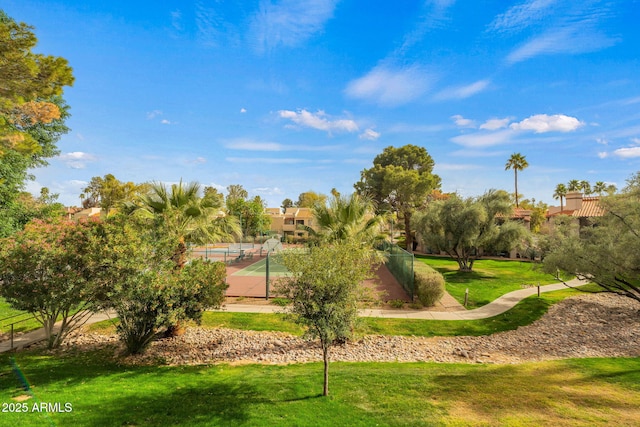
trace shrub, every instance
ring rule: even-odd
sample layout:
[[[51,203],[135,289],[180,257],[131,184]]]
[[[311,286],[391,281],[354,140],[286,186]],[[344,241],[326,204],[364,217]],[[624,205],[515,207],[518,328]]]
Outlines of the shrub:
[[[401,309],[403,308],[405,303],[403,300],[399,299],[393,299],[395,300],[390,300],[386,302],[393,308],[396,309]]]
[[[414,263],[414,280],[415,292],[419,301],[426,307],[435,305],[442,297],[445,291],[445,280],[441,273],[438,272],[429,266],[419,262]]]

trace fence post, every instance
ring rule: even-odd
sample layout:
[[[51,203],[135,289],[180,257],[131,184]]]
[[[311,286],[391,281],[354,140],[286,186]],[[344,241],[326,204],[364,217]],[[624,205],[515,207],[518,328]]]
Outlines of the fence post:
[[[270,288],[270,254],[268,251],[266,259],[266,300],[269,300]]]
[[[13,350],[14,344],[14,325],[12,322],[11,326],[10,337],[10,350]]]
[[[464,306],[467,307],[468,301],[469,290],[470,289],[466,288],[464,300]]]
[[[540,298],[541,291],[540,288],[540,284],[538,281],[537,290],[538,298]]]

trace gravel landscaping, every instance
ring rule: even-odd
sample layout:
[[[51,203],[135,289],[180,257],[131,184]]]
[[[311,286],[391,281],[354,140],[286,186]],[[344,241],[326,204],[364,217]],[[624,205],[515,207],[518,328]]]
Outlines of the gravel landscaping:
[[[516,363],[566,358],[599,357],[640,357],[640,312],[638,304],[630,299],[607,294],[590,294],[569,298],[551,307],[548,313],[533,324],[510,331],[479,337],[431,337],[369,336],[331,348],[331,361],[395,361],[408,362],[421,361],[483,363]],[[323,360],[318,343],[280,332],[260,332],[225,329],[211,329],[191,327],[183,336],[155,341],[144,355],[127,357],[124,363],[141,364],[162,362],[171,365],[219,363],[266,363],[279,364],[300,363]],[[114,357],[122,350],[116,336],[97,333],[82,333],[69,338],[58,352],[65,352],[109,346],[114,347]]]

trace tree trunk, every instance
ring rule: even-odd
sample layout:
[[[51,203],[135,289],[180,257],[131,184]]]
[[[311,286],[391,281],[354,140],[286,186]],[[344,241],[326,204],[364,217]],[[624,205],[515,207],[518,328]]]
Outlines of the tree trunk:
[[[406,250],[410,252],[413,252],[413,237],[411,234],[411,213],[404,210],[403,214],[404,218],[405,232],[405,238]]]
[[[515,178],[515,195],[516,207],[519,208],[518,193],[518,187],[517,172],[517,168],[514,168]]]
[[[329,378],[329,342],[322,342],[323,353],[324,369],[323,395],[324,396],[328,396],[329,392],[328,388]]]

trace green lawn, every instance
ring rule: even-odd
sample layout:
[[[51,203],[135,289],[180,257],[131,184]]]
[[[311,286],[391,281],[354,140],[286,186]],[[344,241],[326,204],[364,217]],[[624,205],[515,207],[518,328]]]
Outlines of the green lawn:
[[[492,365],[413,363],[331,363],[330,397],[321,397],[322,365],[318,363],[279,366],[269,365],[173,367],[140,367],[119,365],[109,358],[109,351],[62,357],[27,352],[16,355],[17,364],[30,383],[35,397],[24,402],[30,412],[35,403],[70,403],[73,411],[64,413],[0,413],[0,425],[41,426],[113,426],[126,425],[149,426],[183,425],[188,426],[233,425],[269,426],[276,425],[304,426],[369,425],[396,426],[483,426],[502,425],[517,426],[550,425],[557,426],[640,425],[640,359],[601,359],[569,360],[518,365]],[[0,363],[0,404],[16,404],[11,398],[25,394],[9,363],[9,356],[1,356]]]
[[[14,332],[20,332],[34,330],[42,327],[42,325],[33,319],[25,320],[32,316],[29,313],[11,308],[4,298],[0,298],[0,320],[12,316],[20,315],[0,322],[0,333],[8,333],[10,330],[10,324],[14,322],[19,322],[14,325]]]
[[[483,306],[509,292],[521,289],[526,286],[533,286],[550,284],[558,282],[551,275],[543,273],[538,269],[539,265],[525,261],[482,259],[475,261],[472,272],[460,272],[456,261],[447,257],[440,257],[416,255],[416,261],[426,263],[444,275],[446,283],[446,289],[459,303],[464,303],[465,291],[469,288],[469,300],[466,308],[472,309]]]

